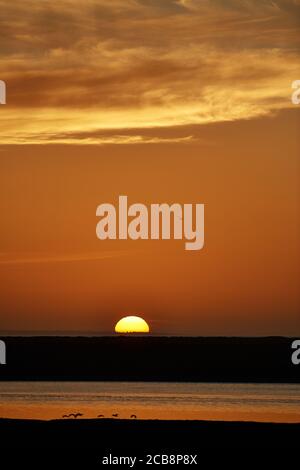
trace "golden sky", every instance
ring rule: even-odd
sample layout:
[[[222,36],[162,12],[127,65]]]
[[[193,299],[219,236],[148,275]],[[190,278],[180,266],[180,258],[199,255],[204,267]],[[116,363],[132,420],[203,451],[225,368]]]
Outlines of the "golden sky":
[[[299,251],[300,220],[300,149],[298,137],[300,118],[300,107],[291,104],[291,83],[300,77],[300,1],[208,0],[97,0],[74,1],[0,0],[0,79],[7,83],[7,105],[0,106],[0,205],[1,215],[0,260],[0,331],[113,331],[114,323],[124,314],[144,316],[154,333],[219,335],[300,334]],[[205,248],[198,252],[185,252],[182,241],[99,241],[95,234],[97,206],[104,202],[117,203],[119,194],[127,194],[131,203],[205,203]]]

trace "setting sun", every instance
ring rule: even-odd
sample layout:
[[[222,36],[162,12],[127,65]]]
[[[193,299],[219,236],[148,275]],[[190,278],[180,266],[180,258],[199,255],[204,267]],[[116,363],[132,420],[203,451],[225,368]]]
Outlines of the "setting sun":
[[[149,327],[146,321],[140,317],[134,316],[126,316],[119,320],[115,326],[115,332],[118,333],[149,333]]]

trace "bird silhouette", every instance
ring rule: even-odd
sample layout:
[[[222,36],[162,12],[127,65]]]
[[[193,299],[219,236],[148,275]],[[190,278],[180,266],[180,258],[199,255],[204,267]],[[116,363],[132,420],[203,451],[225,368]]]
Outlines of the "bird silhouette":
[[[118,413],[116,413],[111,415],[114,417],[118,417],[119,416]]]
[[[71,416],[69,415],[66,414],[62,415],[62,418],[68,418]]]
[[[72,416],[76,419],[77,417],[82,416],[84,415],[81,413],[71,413],[69,416],[69,417]]]
[[[138,417],[134,414],[133,414],[129,417],[136,419]]]
[[[100,414],[96,417],[101,418],[105,416],[102,414]]]

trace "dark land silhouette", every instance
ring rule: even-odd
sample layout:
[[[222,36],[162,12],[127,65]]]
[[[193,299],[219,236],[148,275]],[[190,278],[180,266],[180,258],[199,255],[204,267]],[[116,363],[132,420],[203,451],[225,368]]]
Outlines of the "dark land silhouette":
[[[157,381],[254,382],[275,382],[298,383],[300,378],[300,366],[293,365],[291,359],[292,352],[291,345],[294,338],[275,337],[257,338],[188,337],[120,336],[97,337],[0,337],[6,342],[7,356],[7,365],[0,365],[0,380],[52,380]]]
[[[300,424],[281,424],[244,422],[190,421],[137,420],[103,419],[66,419],[48,421],[28,420],[0,419],[0,435],[3,448],[18,447],[29,449],[34,448],[55,448],[68,449],[93,448],[98,449],[98,457],[105,453],[126,450],[126,455],[134,455],[138,450],[148,452],[153,451],[163,453],[175,451],[176,453],[193,452],[208,448],[290,448],[297,448],[299,444]]]

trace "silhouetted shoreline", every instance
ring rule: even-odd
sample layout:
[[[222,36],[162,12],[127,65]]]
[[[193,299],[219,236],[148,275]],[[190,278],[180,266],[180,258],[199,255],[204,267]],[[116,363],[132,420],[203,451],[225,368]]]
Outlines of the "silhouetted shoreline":
[[[300,424],[283,424],[248,422],[190,421],[134,420],[106,419],[81,419],[53,420],[47,421],[7,419],[1,418],[0,423],[0,435],[3,448],[59,448],[63,449],[78,448],[95,448],[99,450],[99,455],[112,450],[126,449],[128,453],[132,450],[147,451],[153,450],[163,452],[171,451],[175,449],[178,454],[184,451],[194,451],[207,448],[274,448],[297,447],[300,433]]]
[[[126,336],[105,336],[101,337],[0,337],[5,341],[7,349],[7,364],[0,367],[0,380],[98,381],[170,381],[280,383],[300,383],[300,366],[293,365],[291,359],[292,352],[291,345],[294,338],[276,337],[257,338],[188,337]]]

